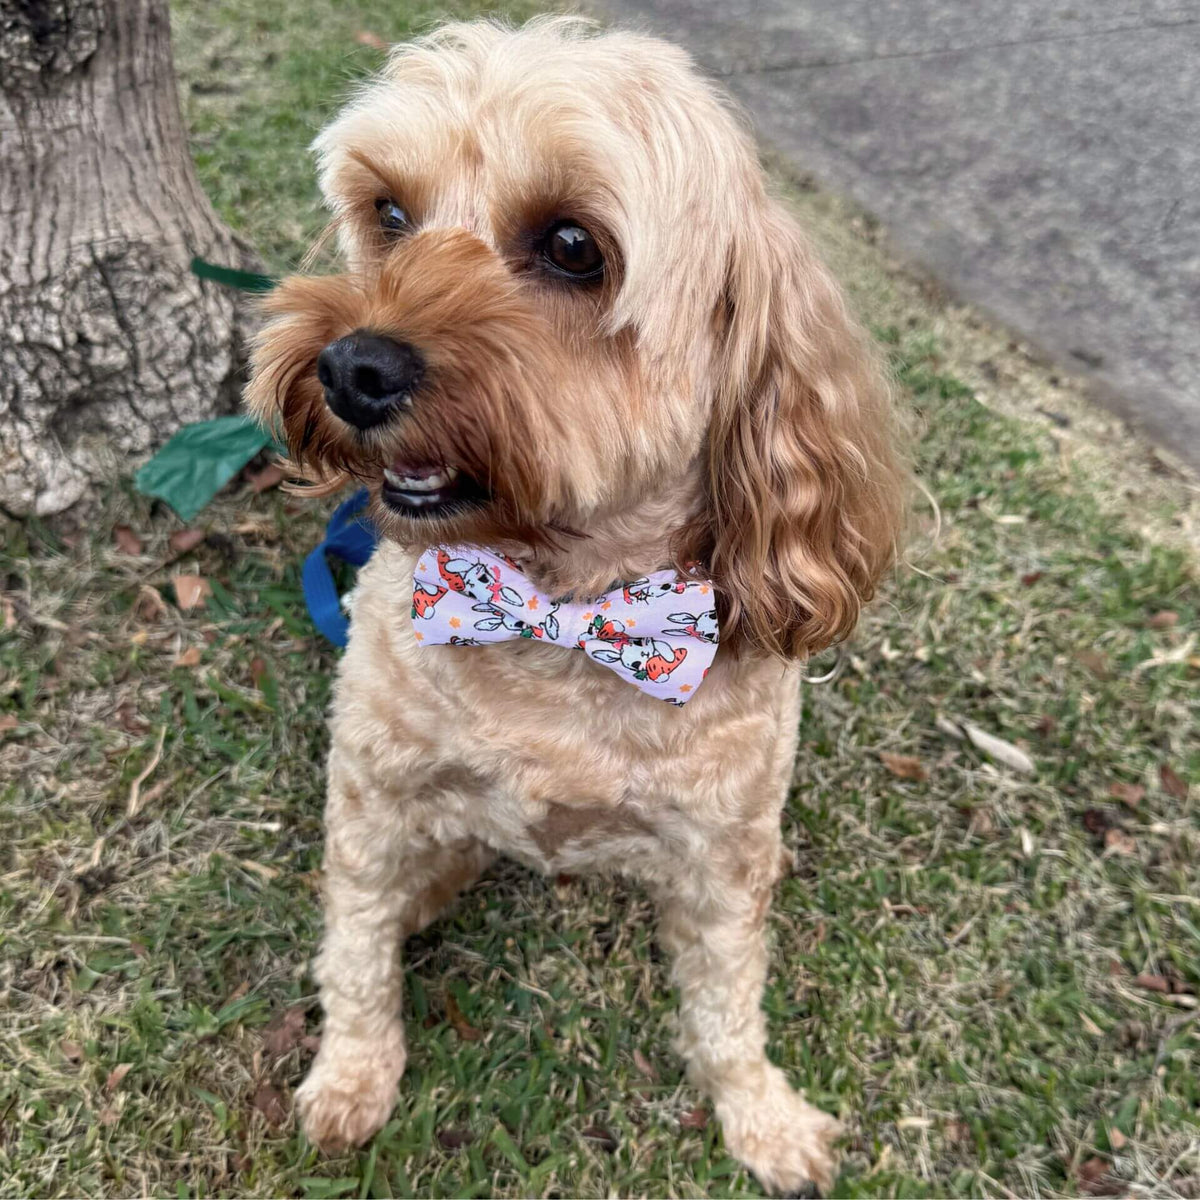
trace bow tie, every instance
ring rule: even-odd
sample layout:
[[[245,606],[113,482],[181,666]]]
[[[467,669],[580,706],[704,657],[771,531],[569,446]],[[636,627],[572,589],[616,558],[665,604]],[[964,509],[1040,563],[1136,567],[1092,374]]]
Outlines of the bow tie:
[[[644,692],[679,706],[687,701],[701,683],[716,652],[719,636],[712,584],[684,578],[667,569],[620,586],[584,602],[542,595],[513,560],[473,546],[436,546],[425,550],[415,567],[412,615],[417,643],[473,646],[521,638],[580,650]]]

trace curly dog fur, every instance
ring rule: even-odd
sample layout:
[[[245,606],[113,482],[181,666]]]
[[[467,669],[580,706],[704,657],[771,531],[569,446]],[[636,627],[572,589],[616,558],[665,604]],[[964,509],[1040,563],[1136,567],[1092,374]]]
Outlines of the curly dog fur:
[[[271,295],[247,399],[253,411],[283,426],[295,464],[320,491],[365,481],[384,541],[356,589],[351,640],[338,674],[328,773],[325,936],[317,967],[326,1022],[319,1055],[298,1096],[307,1135],[325,1147],[364,1142],[389,1118],[406,1058],[401,999],[403,943],[503,852],[547,872],[617,871],[639,878],[655,896],[681,1002],[679,1045],[691,1080],[712,1097],[728,1148],[773,1190],[830,1183],[836,1121],[806,1103],[764,1053],[765,919],[781,860],[780,818],[796,750],[801,665],[808,655],[846,637],[895,554],[906,485],[886,385],[835,284],[787,213],[769,196],[751,138],[681,50],[650,38],[557,17],[513,30],[486,22],[452,25],[399,48],[315,142],[345,274],[290,277]],[[521,640],[484,648],[420,647],[411,614],[413,563],[434,543],[480,544],[516,558],[543,590],[588,595],[669,565],[697,565],[717,589],[722,644],[704,686],[679,709],[641,694],[582,655]],[[402,414],[364,433],[330,411],[315,369],[323,347],[362,328],[417,346],[426,369]],[[381,495],[383,470],[394,464],[449,465],[486,484],[486,501],[429,517],[399,510]],[[604,258],[603,276],[583,284],[546,269],[538,238],[564,218],[589,232]],[[407,225],[400,235],[380,227],[379,204],[402,206]]]

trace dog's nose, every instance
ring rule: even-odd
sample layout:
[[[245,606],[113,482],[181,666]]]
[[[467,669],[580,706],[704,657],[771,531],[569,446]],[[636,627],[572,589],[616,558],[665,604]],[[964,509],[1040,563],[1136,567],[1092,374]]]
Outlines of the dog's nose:
[[[424,370],[423,359],[413,346],[367,330],[358,330],[329,344],[319,355],[317,365],[318,379],[323,386],[327,405],[341,419],[363,431],[385,421],[405,403]]]

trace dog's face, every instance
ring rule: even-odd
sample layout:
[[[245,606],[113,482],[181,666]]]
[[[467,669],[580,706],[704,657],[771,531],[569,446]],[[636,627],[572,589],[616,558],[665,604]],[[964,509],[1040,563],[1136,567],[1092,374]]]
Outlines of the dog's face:
[[[558,18],[514,32],[484,23],[454,26],[395,51],[387,67],[317,139],[322,183],[349,271],[342,275],[286,279],[266,303],[273,318],[260,339],[247,401],[264,419],[280,421],[294,460],[330,488],[353,476],[371,488],[382,533],[408,543],[538,543],[636,513],[640,505],[673,496],[687,517],[672,534],[679,557],[701,562],[721,586],[731,627],[778,652],[801,654],[847,632],[890,553],[901,505],[883,390],[831,283],[781,211],[767,198],[751,143],[680,50],[629,33],[593,36],[585,24]]]

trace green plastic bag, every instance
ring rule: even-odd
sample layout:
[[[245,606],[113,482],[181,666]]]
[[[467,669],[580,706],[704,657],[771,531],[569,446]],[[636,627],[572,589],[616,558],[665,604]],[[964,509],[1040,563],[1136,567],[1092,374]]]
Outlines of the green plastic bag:
[[[230,415],[192,424],[181,428],[135,475],[135,487],[143,494],[164,500],[185,522],[194,518],[229,481],[263,448],[276,444],[270,433],[246,415]]]

